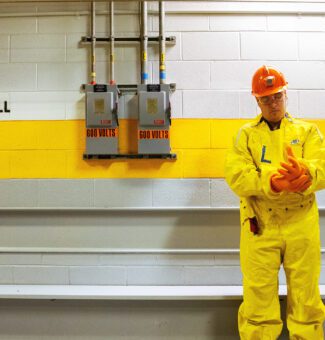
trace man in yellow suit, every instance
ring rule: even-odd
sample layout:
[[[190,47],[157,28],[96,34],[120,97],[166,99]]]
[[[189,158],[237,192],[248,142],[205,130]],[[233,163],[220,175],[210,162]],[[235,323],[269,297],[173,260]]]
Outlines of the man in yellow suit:
[[[254,121],[243,126],[235,137],[233,146],[226,158],[226,180],[230,187],[240,198],[241,227],[240,258],[243,277],[244,298],[238,313],[239,332],[241,339],[252,340],[271,340],[279,338],[283,325],[280,315],[278,292],[278,273],[281,263],[285,269],[287,284],[287,323],[291,340],[323,340],[323,322],[325,318],[325,310],[319,291],[320,259],[320,240],[318,207],[315,198],[315,191],[325,188],[325,148],[322,135],[315,125],[292,118],[286,111],[286,93],[287,83],[282,73],[270,66],[262,66],[255,73],[252,80],[252,92],[262,113]]]

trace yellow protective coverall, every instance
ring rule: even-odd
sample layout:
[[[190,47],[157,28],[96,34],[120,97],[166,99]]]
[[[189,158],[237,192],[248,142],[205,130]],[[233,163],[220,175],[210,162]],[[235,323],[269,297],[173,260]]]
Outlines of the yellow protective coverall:
[[[287,324],[291,339],[300,340],[324,340],[322,324],[325,318],[325,309],[319,293],[320,258],[320,241],[318,209],[314,192],[325,188],[325,150],[322,135],[315,125],[291,118],[290,114],[286,114],[278,130],[271,131],[267,124],[260,115],[251,123],[245,125],[240,129],[226,158],[226,180],[230,187],[240,198],[241,229],[240,258],[243,277],[244,300],[239,309],[238,318],[239,331],[241,339],[253,340],[262,340],[277,339],[282,330],[278,292],[278,272],[282,262],[286,275],[288,292],[287,297]],[[312,178],[312,185],[304,193],[274,193],[270,187],[270,177],[280,166],[280,161],[286,161],[285,146],[291,146],[296,157],[308,167]],[[251,230],[251,219],[255,217],[258,225],[258,232],[254,234]]]

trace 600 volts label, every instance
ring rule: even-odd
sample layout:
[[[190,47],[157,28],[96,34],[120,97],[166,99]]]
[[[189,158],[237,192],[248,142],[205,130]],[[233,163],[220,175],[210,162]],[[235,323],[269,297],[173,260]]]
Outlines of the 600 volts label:
[[[117,137],[118,135],[118,129],[97,128],[89,128],[91,129],[86,129],[86,136],[92,138],[110,138]]]
[[[169,139],[169,130],[139,130],[138,133],[138,139]]]

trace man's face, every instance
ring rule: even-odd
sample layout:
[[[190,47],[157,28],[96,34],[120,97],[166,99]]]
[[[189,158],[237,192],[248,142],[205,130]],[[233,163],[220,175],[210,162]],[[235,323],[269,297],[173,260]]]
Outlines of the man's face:
[[[280,121],[284,116],[286,112],[286,99],[287,99],[285,90],[271,95],[258,98],[256,98],[258,105],[261,109],[262,115],[266,120],[272,123],[276,123]]]

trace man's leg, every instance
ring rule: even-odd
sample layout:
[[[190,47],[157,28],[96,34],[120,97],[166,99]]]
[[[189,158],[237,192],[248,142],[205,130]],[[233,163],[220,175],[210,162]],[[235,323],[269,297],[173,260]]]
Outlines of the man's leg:
[[[319,293],[320,257],[320,242],[318,216],[313,215],[308,217],[297,223],[291,224],[282,229],[286,236],[286,247],[283,264],[286,273],[288,290],[287,309],[287,323],[291,340],[324,340],[323,328],[323,324],[325,313],[325,309]]]
[[[240,247],[241,267],[243,275],[244,300],[239,309],[238,320],[239,331],[241,339],[250,340],[274,340],[278,338],[282,330],[282,323],[280,315],[280,308],[278,294],[278,273],[281,262],[281,242],[279,236],[278,229],[265,230],[259,235],[254,235],[250,230],[249,224],[245,223],[241,228],[241,243]]]

